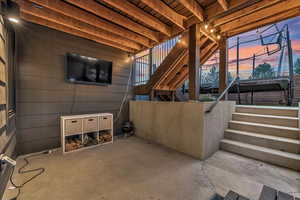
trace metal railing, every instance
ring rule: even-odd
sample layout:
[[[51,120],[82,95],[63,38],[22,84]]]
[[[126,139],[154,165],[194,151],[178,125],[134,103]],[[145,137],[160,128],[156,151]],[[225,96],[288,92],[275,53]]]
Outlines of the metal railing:
[[[135,70],[134,84],[137,85],[146,84],[150,77],[149,64],[150,66],[149,57],[150,57],[149,54],[146,54],[146,55],[136,58],[135,57],[134,64],[134,72]]]
[[[156,70],[160,65],[176,44],[180,38],[180,36],[177,36],[160,44],[150,49],[146,50],[144,55],[143,56],[135,57],[134,62],[134,68],[135,66],[134,73],[134,85],[139,85],[146,84],[150,77]]]
[[[229,89],[233,86],[236,81],[239,81],[239,78],[237,77],[235,77],[227,87],[216,100],[215,102],[214,100],[214,104],[213,102],[208,109],[208,110],[205,111],[205,113],[210,113],[215,107],[219,102],[220,100],[224,98],[224,96],[228,93]]]

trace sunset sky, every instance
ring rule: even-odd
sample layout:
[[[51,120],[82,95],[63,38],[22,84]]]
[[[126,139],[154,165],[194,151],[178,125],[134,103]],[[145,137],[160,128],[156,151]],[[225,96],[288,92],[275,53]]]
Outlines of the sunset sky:
[[[245,78],[250,76],[252,71],[253,61],[253,54],[259,55],[260,54],[267,53],[266,46],[261,46],[261,39],[253,42],[242,44],[240,46],[240,59],[247,58],[252,58],[247,60],[240,62],[240,71],[241,75]],[[294,63],[297,58],[300,58],[300,17],[294,18],[277,23],[277,25],[280,31],[284,25],[288,24],[290,32],[290,36],[292,41],[293,57]],[[279,51],[269,56],[267,54],[259,57],[256,57],[255,62],[255,66],[265,63],[265,62],[271,64],[275,71],[277,71],[281,51]],[[237,43],[237,37],[239,37],[241,42],[243,42],[259,38],[260,34],[257,33],[257,29],[249,32],[233,37],[229,39],[229,47],[231,47]],[[236,55],[237,51],[236,47],[232,47],[234,48],[229,49],[229,70],[234,76],[236,72]],[[282,75],[288,73],[288,59],[286,47],[285,49],[282,64],[283,71]],[[276,28],[272,27],[261,35],[265,36],[276,32]],[[265,42],[270,41],[274,41],[278,38],[278,34],[265,39]],[[274,50],[278,49],[278,45],[269,45],[269,50]],[[260,32],[264,30],[269,26],[258,29]],[[211,64],[215,61],[212,60],[206,64]]]

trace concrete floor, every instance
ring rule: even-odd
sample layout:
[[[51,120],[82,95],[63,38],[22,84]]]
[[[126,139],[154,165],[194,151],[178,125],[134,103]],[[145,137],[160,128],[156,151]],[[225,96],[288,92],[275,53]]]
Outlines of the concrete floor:
[[[300,192],[300,173],[270,165],[222,151],[217,152],[204,163],[185,155],[155,144],[150,144],[143,140],[133,137],[128,139],[121,139],[112,144],[66,155],[57,152],[47,155],[42,155],[30,159],[32,168],[45,167],[47,171],[42,175],[25,186],[22,190],[20,199],[25,200],[84,200],[189,200],[203,200],[210,199],[216,192],[222,195],[226,194],[229,190],[233,190],[253,200],[258,199],[263,184],[288,192]],[[19,175],[15,173],[14,177],[15,183],[21,183],[31,176]],[[16,190],[8,190],[4,196],[5,200],[14,196]],[[18,168],[25,162],[19,157]]]

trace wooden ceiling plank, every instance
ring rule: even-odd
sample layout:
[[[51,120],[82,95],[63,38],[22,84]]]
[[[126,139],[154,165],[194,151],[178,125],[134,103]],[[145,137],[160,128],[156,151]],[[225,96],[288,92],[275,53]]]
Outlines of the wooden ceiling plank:
[[[74,29],[78,29],[80,31],[100,37],[106,40],[109,40],[118,43],[123,46],[125,46],[138,50],[142,48],[142,46],[132,41],[111,33],[90,25],[79,21],[51,10],[46,8],[45,7],[41,8],[34,6],[29,2],[22,0],[18,0],[19,3],[21,11],[53,22],[58,23],[62,25],[67,26]]]
[[[229,9],[229,5],[227,1],[228,0],[218,0],[218,2],[225,11],[227,11]]]
[[[204,21],[204,11],[202,7],[194,0],[179,0],[180,3],[196,17],[202,22]]]
[[[160,0],[154,0],[156,1],[148,0],[141,0],[141,2],[142,2],[155,11],[171,21],[173,23],[179,27],[185,30],[183,22],[186,18],[186,17],[179,14],[169,7],[164,3]]]
[[[122,27],[109,22],[102,19],[94,15],[69,4],[64,2],[60,0],[29,0],[29,1],[39,5],[55,11],[65,15],[81,21],[97,27],[108,31],[137,42],[147,47],[151,47],[150,41],[149,39],[134,32],[128,30]]]
[[[160,20],[144,11],[133,4],[127,1],[122,1],[124,2],[120,3],[120,0],[101,0],[104,2],[114,7],[131,16],[138,20],[139,20],[146,24],[154,29],[155,29],[168,36],[171,36],[172,31],[170,27],[162,22]]]
[[[159,42],[159,35],[157,32],[153,31],[148,28],[141,25],[127,18],[108,8],[98,3],[93,0],[64,0],[67,1],[67,2],[77,6],[96,15],[110,21],[142,35],[156,42]]]
[[[290,0],[284,0],[286,1],[281,1],[278,3],[274,5],[258,11],[246,16],[237,19],[229,23],[225,24],[221,26],[220,27],[221,32],[225,32],[238,28],[243,27],[249,24],[255,23],[259,21],[279,14],[295,8],[300,7],[300,1]],[[258,23],[257,26],[259,26]]]
[[[133,53],[135,50],[111,41],[106,40],[95,36],[93,35],[88,34],[66,26],[56,23],[43,19],[27,13],[21,12],[20,15],[23,20],[37,24],[44,26],[60,31],[79,37],[94,41],[95,42],[109,46],[128,52]]]

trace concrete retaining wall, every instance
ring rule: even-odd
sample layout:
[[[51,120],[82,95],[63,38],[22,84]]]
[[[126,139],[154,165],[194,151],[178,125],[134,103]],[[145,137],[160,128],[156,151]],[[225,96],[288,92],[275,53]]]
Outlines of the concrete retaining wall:
[[[136,136],[149,140],[149,141],[161,144],[168,147],[200,159],[205,159],[219,149],[219,142],[223,137],[224,131],[227,126],[228,122],[231,118],[235,103],[230,101],[221,101],[210,114],[205,114],[205,110],[207,110],[211,102],[169,102],[147,101],[130,101],[130,119],[134,124],[136,128]]]

